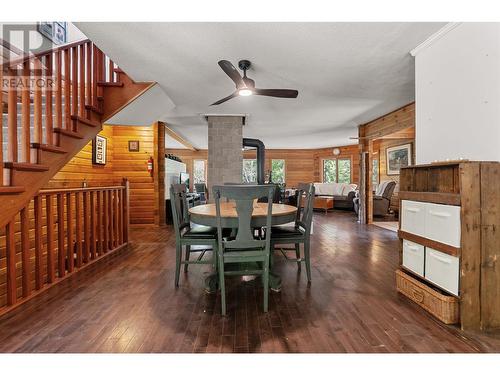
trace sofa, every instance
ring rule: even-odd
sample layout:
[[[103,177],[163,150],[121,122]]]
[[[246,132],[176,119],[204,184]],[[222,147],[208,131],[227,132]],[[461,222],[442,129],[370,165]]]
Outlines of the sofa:
[[[374,193],[373,200],[373,216],[386,216],[389,212],[391,198],[394,192],[396,186],[396,182],[392,181],[384,181],[378,185],[377,189]],[[357,215],[359,211],[359,197],[356,197],[354,201],[354,209]]]
[[[339,209],[354,210],[353,200],[355,196],[356,192],[357,184],[337,183],[314,183],[316,196],[332,196],[334,199],[334,208]]]

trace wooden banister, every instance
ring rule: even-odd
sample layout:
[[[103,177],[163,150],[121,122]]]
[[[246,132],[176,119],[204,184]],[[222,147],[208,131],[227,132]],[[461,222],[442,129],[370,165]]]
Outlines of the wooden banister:
[[[124,219],[123,213],[127,212],[126,201],[128,194],[128,185],[122,186],[63,189],[53,189],[40,191],[29,204],[22,208],[16,216],[5,225],[6,267],[6,277],[7,287],[3,293],[6,304],[0,304],[0,315],[38,294],[55,284],[103,257],[127,245],[128,221]],[[21,250],[16,259],[16,248]],[[29,226],[34,221],[34,231]],[[102,233],[106,239],[102,245]],[[102,230],[101,223],[104,225],[104,234]],[[45,211],[41,208],[45,202]],[[105,204],[101,204],[103,196]],[[103,224],[101,218],[105,218]],[[46,268],[42,268],[45,262]]]

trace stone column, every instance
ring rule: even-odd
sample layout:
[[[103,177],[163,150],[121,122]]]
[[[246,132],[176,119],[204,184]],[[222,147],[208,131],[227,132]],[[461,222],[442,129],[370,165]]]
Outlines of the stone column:
[[[242,183],[242,163],[243,159],[242,150],[242,130],[244,119],[242,116],[207,116],[208,126],[208,173],[207,183],[209,191],[209,196],[211,196],[213,185],[222,185],[229,182],[238,183]]]

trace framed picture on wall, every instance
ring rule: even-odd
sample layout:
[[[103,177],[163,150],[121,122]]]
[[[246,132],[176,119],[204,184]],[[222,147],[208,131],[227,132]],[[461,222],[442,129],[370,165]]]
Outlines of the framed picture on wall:
[[[400,175],[400,168],[412,165],[411,164],[412,157],[411,150],[411,144],[406,144],[397,146],[386,148],[387,166],[387,175]]]
[[[140,144],[139,140],[129,140],[128,143],[128,148],[129,152],[139,152],[140,148]]]
[[[103,137],[104,136],[97,135],[92,142],[92,160],[93,164],[101,165],[105,165],[106,164],[107,152],[107,138]]]

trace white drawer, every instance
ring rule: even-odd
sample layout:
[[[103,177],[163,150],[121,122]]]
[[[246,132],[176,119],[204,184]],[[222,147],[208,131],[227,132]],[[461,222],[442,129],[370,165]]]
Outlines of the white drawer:
[[[425,236],[425,211],[426,203],[406,200],[402,200],[401,226],[401,230],[421,236]]]
[[[458,296],[459,292],[459,258],[441,252],[428,247],[426,248],[425,263],[425,278],[449,292]]]
[[[424,246],[407,240],[403,240],[403,266],[421,276],[424,276],[424,261],[425,253]]]
[[[460,206],[453,206],[440,204],[428,203],[426,204],[425,227],[425,237],[437,241],[456,247],[460,247]]]

